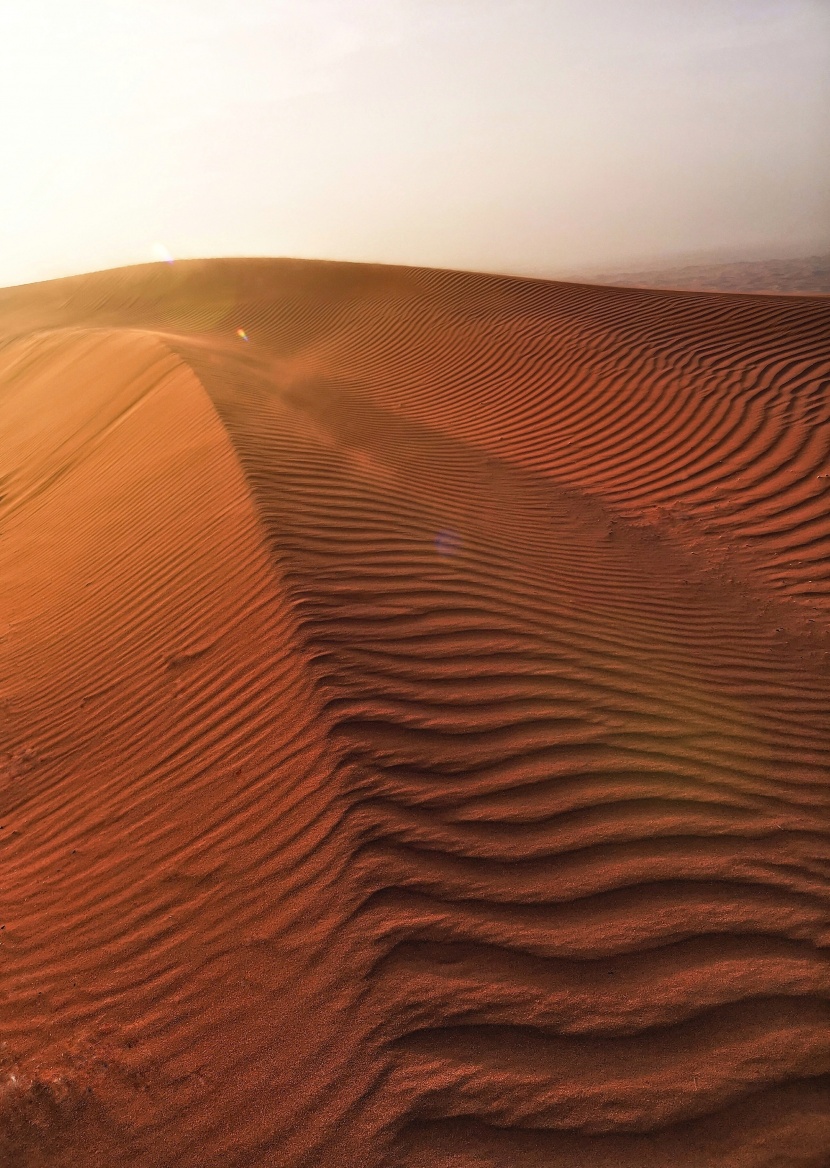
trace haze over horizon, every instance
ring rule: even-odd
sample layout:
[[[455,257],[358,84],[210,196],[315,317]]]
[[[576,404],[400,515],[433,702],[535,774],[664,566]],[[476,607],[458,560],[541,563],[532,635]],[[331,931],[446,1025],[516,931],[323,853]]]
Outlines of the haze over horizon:
[[[0,11],[0,95],[11,116],[0,130],[4,178],[0,191],[0,287],[151,260],[168,251],[175,259],[227,255],[284,255],[549,275],[704,254],[730,257],[799,255],[830,246],[830,7],[820,0],[628,0],[302,0],[151,0],[89,0],[79,9],[50,0],[28,0]]]

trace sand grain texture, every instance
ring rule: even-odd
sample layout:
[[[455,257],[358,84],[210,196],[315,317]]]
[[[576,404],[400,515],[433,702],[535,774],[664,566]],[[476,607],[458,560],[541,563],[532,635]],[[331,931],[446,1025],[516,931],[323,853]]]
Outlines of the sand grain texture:
[[[607,288],[426,270],[291,261],[222,260],[125,269],[0,292],[0,954],[0,1165],[323,1168],[709,1168],[825,1168],[830,1162],[830,716],[830,303],[827,299]]]

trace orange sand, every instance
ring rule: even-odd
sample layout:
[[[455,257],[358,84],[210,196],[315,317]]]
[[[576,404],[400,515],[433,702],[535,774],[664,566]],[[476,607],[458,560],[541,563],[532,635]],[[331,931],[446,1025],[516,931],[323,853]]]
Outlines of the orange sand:
[[[293,261],[221,260],[130,268],[0,292],[0,1014],[0,1165],[16,1168],[826,1168],[830,1154],[830,556],[830,302],[827,298],[648,291],[412,269]]]

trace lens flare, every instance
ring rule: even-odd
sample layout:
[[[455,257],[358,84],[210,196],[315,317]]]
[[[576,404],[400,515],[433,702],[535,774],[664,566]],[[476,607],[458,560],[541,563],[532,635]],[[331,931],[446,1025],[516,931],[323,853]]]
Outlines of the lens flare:
[[[435,547],[439,554],[444,555],[451,555],[458,551],[461,545],[461,538],[457,532],[450,530],[440,530],[435,537]]]
[[[170,264],[174,263],[174,258],[165,245],[159,242],[155,242],[152,246],[152,254],[156,260]]]
[[[249,340],[248,336],[244,329],[240,328],[236,329],[236,334],[245,341]]]

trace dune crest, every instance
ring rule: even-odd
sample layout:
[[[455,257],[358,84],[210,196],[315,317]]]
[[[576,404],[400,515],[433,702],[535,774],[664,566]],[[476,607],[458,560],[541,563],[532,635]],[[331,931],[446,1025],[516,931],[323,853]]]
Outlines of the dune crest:
[[[234,260],[150,265],[0,292],[0,664],[0,808],[4,1044],[0,1052],[0,1162],[18,1165],[186,1165],[402,1168],[669,1168],[823,1168],[830,1145],[830,886],[828,882],[830,531],[830,303],[826,299],[624,289],[367,265]]]

